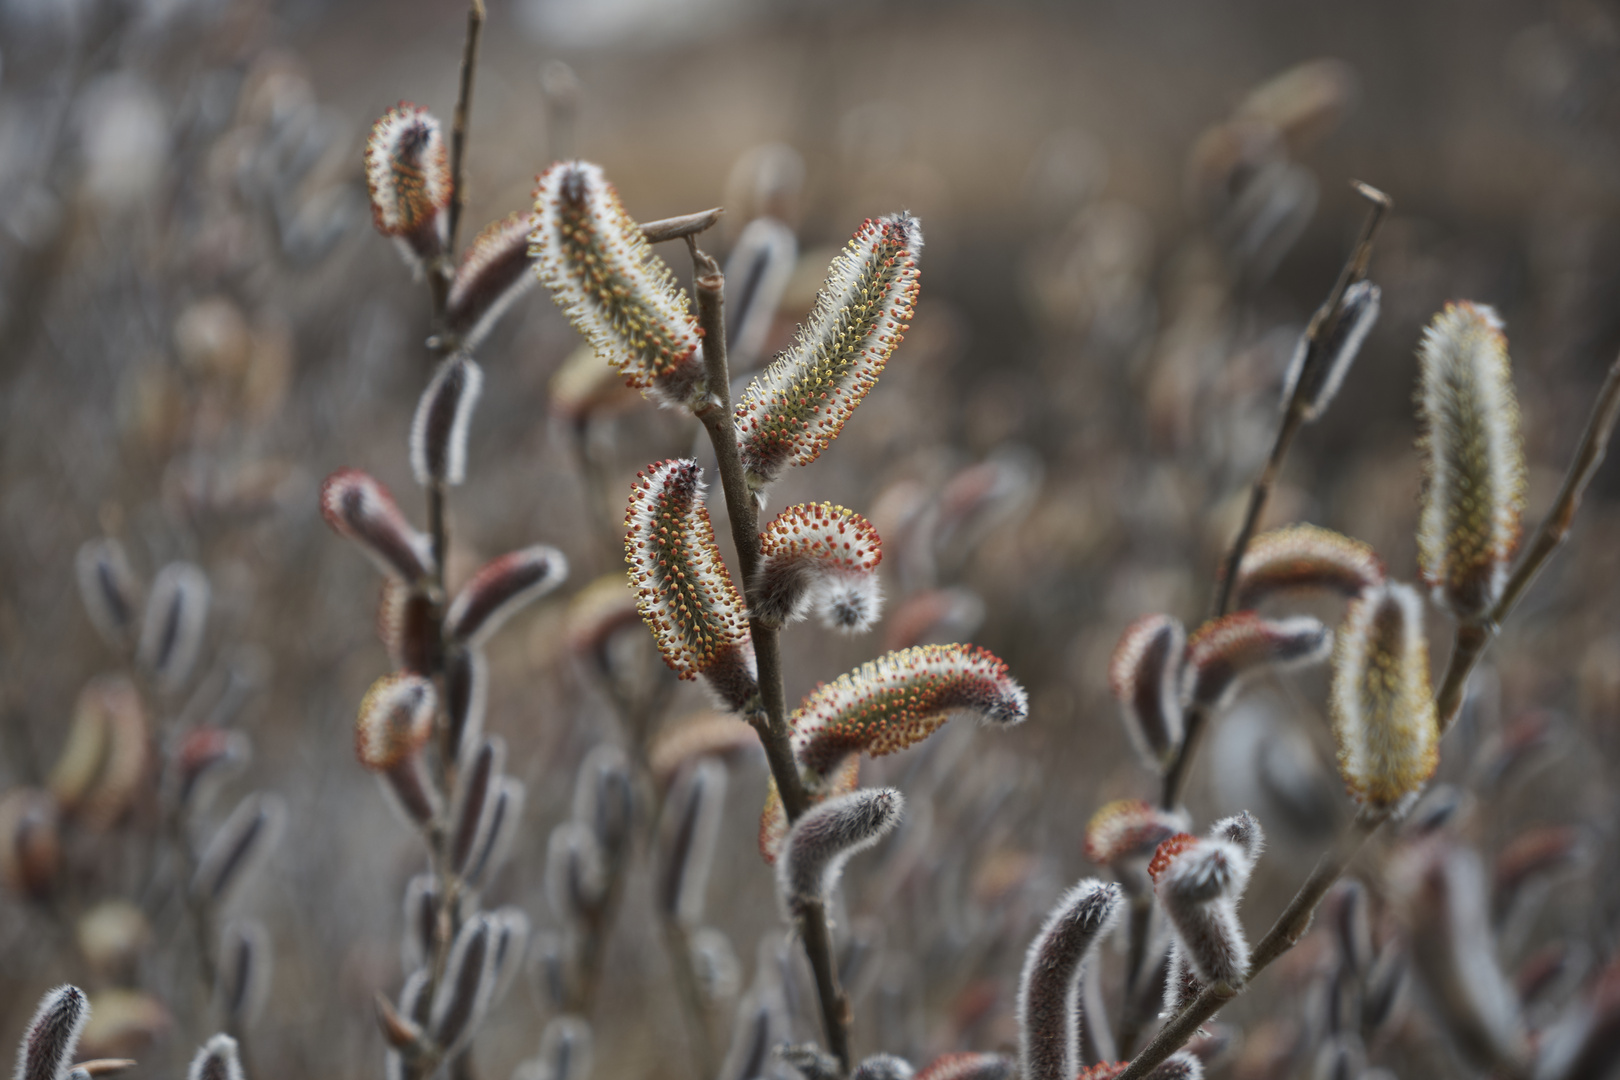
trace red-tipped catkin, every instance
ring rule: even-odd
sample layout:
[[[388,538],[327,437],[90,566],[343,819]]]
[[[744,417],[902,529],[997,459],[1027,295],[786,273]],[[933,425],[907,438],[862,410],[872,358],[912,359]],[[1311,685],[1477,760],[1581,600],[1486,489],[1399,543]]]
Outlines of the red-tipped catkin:
[[[1084,848],[1087,858],[1100,866],[1114,866],[1123,860],[1150,857],[1161,842],[1181,831],[1186,824],[1181,815],[1161,809],[1148,801],[1137,799],[1123,799],[1108,803],[1094,814],[1086,827]]]
[[[193,895],[218,904],[234,889],[250,878],[277,844],[285,826],[286,810],[284,802],[275,795],[255,792],[245,796],[205,846],[191,884]]]
[[[447,152],[438,121],[425,109],[403,101],[374,122],[365,150],[365,170],[374,223],[381,233],[399,239],[402,251],[415,262],[438,256],[444,245],[444,213],[454,193]]]
[[[767,865],[774,865],[789,829],[787,814],[774,779],[768,783],[767,797],[761,813],[757,837],[758,850]],[[849,794],[857,789],[860,775],[860,757],[851,753],[829,774],[806,788],[813,804]]]
[[[480,366],[468,355],[458,354],[443,361],[419,400],[410,432],[409,453],[413,473],[418,483],[427,486],[435,484],[459,485],[465,481],[466,451],[471,415],[482,390],[483,375]]]
[[[554,164],[539,179],[535,194],[536,227],[530,237],[530,251],[539,279],[600,358],[617,368],[629,384],[666,406],[677,407],[700,404],[705,392],[705,373],[701,353],[701,332],[668,269],[651,249],[598,166],[577,160]]]
[[[661,912],[689,930],[697,927],[702,920],[708,883],[717,846],[728,781],[727,769],[717,758],[703,758],[692,765],[677,782],[666,801],[660,849],[657,901]]]
[[[1254,608],[1275,593],[1304,589],[1326,590],[1351,598],[1384,581],[1384,565],[1369,545],[1315,525],[1299,524],[1255,536],[1240,563],[1233,601],[1239,609]]]
[[[1419,351],[1419,416],[1423,432],[1419,447],[1425,457],[1425,485],[1418,531],[1419,561],[1423,577],[1438,602],[1463,617],[1486,613],[1500,596],[1519,537],[1526,482],[1517,409],[1503,327],[1493,308],[1461,301],[1447,305],[1426,330]]]
[[[808,905],[827,902],[850,857],[875,845],[898,824],[903,812],[904,797],[892,787],[861,790],[823,801],[804,813],[791,827],[776,862],[778,898],[787,919],[791,922],[802,914]]]
[[[809,464],[836,438],[850,415],[871,388],[908,327],[918,292],[917,259],[923,246],[920,225],[911,215],[903,213],[865,222],[832,265],[809,322],[801,328],[794,344],[749,385],[735,411],[738,442],[751,488],[766,488],[787,466]]]
[[[1439,727],[1430,682],[1427,643],[1423,625],[1423,601],[1414,589],[1396,582],[1371,589],[1351,605],[1340,631],[1334,658],[1330,702],[1340,772],[1350,793],[1362,804],[1377,809],[1398,809],[1419,792],[1438,766]]]
[[[1307,423],[1316,420],[1328,407],[1340,388],[1354,360],[1379,314],[1381,291],[1377,285],[1363,279],[1345,290],[1339,308],[1338,320],[1330,332],[1312,350],[1308,335],[1302,335],[1288,369],[1282,399],[1285,408],[1298,392],[1300,414]]]
[[[652,633],[666,662],[682,679],[691,679],[714,665],[728,646],[739,646],[748,640],[747,612],[714,541],[713,527],[704,501],[705,487],[699,466],[693,460],[666,460],[641,473],[632,490],[626,518],[626,559],[639,610]]]
[[[1263,618],[1252,612],[1242,611],[1205,623],[1188,641],[1184,691],[1186,698],[1207,708],[1221,709],[1229,705],[1245,677],[1265,669],[1280,670],[1308,665],[1328,658],[1333,644],[1333,633],[1316,619],[1304,616],[1276,620]]]
[[[562,553],[551,546],[535,545],[497,558],[485,566],[463,587],[450,604],[445,617],[444,630],[446,638],[458,644],[482,645],[510,617],[531,602],[549,592],[567,578],[568,563]]]
[[[903,749],[924,739],[954,714],[972,715],[988,725],[1011,726],[1028,717],[1028,694],[1011,676],[1005,664],[987,650],[967,644],[919,646],[886,655],[817,688],[804,701],[791,720],[793,746],[800,764],[819,775],[826,775],[848,755],[863,752],[875,757]]]
[[[137,659],[163,689],[171,691],[182,685],[190,676],[202,644],[209,603],[210,591],[208,579],[200,568],[188,562],[174,562],[164,567],[153,582],[144,612],[137,650]]]
[[[1246,885],[1254,864],[1247,848],[1226,838],[1230,831],[1222,829],[1222,834],[1201,840],[1178,837],[1165,841],[1150,868],[1156,894],[1175,932],[1180,951],[1201,983],[1241,986],[1247,973],[1249,946],[1236,912],[1236,903]],[[1252,850],[1258,851],[1261,842],[1257,825],[1251,817],[1247,822]]]
[[[108,644],[116,648],[127,648],[133,639],[141,607],[141,584],[130,565],[123,545],[113,538],[90,540],[81,546],[76,557],[76,574],[81,599],[92,623]]]
[[[409,583],[421,582],[431,577],[434,565],[430,538],[414,529],[403,516],[386,487],[364,472],[354,469],[341,469],[327,478],[321,490],[321,513],[332,530],[358,544],[380,569]]]
[[[222,1032],[211,1037],[198,1051],[190,1063],[186,1080],[243,1080],[244,1074],[240,1064],[238,1045],[235,1039]]]
[[[83,991],[72,985],[63,985],[49,992],[41,999],[18,1050],[15,1080],[65,1080],[68,1073],[79,1038],[90,1015],[90,1004]]]
[[[770,627],[803,618],[813,607],[828,627],[850,633],[864,632],[880,615],[882,595],[875,571],[882,558],[881,540],[870,522],[859,514],[829,503],[791,505],[779,513],[761,534],[760,560],[752,588],[753,615]]]
[[[1012,1080],[1016,1075],[1016,1060],[1000,1053],[959,1052],[942,1055],[935,1059],[917,1074],[916,1080]]]
[[[1050,912],[1028,950],[1021,975],[1017,1005],[1020,1034],[1020,1073],[1022,1080],[1072,1080],[1079,1066],[1080,1016],[1078,982],[1087,956],[1118,920],[1123,895],[1118,885],[1087,878],[1068,890]]]
[[[448,327],[459,336],[459,346],[468,350],[475,349],[514,302],[537,282],[529,254],[529,237],[539,225],[539,217],[532,212],[512,214],[483,228],[468,248],[449,288],[445,316]]]
[[[214,779],[246,764],[252,757],[251,741],[243,733],[209,725],[202,725],[183,734],[170,755],[170,788],[179,806],[188,806],[200,789],[210,788]]]
[[[1162,770],[1179,749],[1183,737],[1182,674],[1186,651],[1186,635],[1181,622],[1167,615],[1151,615],[1140,618],[1125,630],[1112,655],[1109,670],[1109,686],[1121,706],[1122,719],[1132,742],[1149,766]]]

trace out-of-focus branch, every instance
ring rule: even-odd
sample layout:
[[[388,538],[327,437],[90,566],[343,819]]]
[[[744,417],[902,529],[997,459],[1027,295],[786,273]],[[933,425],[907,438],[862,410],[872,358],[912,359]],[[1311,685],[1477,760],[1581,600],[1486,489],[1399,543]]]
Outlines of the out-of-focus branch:
[[[1469,675],[1503,623],[1556,550],[1567,537],[1587,486],[1604,458],[1620,409],[1620,357],[1611,365],[1591,411],[1588,422],[1555,501],[1529,543],[1494,606],[1479,621],[1463,622],[1457,627],[1453,651],[1436,699],[1442,734],[1448,729],[1459,713]]]
[[[1256,531],[1270,495],[1297,434],[1307,421],[1310,404],[1307,379],[1297,378],[1279,423],[1270,453],[1252,487],[1244,519],[1222,563],[1211,618],[1220,618],[1228,613],[1239,566]],[[1324,304],[1316,310],[1306,331],[1306,354],[1303,371],[1321,360],[1320,352],[1332,339],[1342,316],[1346,291],[1365,277],[1374,239],[1393,202],[1388,195],[1365,183],[1354,182],[1352,186],[1370,205],[1359,236]],[[1175,809],[1185,784],[1188,768],[1208,717],[1204,708],[1192,706],[1186,716],[1182,743],[1164,775],[1160,805],[1166,809]]]
[[[461,64],[458,96],[453,116],[450,159],[452,180],[452,200],[449,208],[447,250],[453,256],[455,250],[460,222],[466,203],[465,180],[465,151],[474,84],[478,48],[485,19],[484,0],[471,0],[468,11],[466,33]]]

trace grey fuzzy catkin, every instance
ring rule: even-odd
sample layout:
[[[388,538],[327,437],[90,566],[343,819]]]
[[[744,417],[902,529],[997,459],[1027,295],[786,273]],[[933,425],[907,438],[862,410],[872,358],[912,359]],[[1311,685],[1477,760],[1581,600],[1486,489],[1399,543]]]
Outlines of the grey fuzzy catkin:
[[[1050,912],[1026,954],[1018,994],[1021,1075],[1024,1080],[1072,1080],[1078,1070],[1080,1014],[1079,978],[1085,958],[1117,921],[1121,905],[1122,892],[1119,885],[1086,878],[1067,891]]]
[[[898,790],[890,788],[863,789],[822,802],[805,812],[790,830],[776,862],[778,895],[785,917],[792,921],[810,904],[825,901],[837,883],[845,865],[851,856],[872,846],[897,825],[903,812],[904,798]]]

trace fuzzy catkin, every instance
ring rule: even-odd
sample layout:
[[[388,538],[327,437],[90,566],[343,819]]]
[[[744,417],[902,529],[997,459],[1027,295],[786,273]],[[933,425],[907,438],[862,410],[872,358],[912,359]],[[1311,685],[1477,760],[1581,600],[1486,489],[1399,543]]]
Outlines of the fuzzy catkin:
[[[1419,565],[1437,601],[1462,618],[1481,616],[1499,599],[1520,534],[1526,480],[1517,409],[1502,322],[1490,306],[1460,301],[1446,306],[1425,331],[1419,351],[1418,411],[1423,433],[1419,445],[1425,459],[1425,484],[1418,530]]]
[[[789,921],[802,914],[808,905],[826,901],[851,856],[874,845],[900,822],[905,800],[899,791],[891,788],[863,789],[827,800],[806,811],[790,829],[776,862],[778,898]]]
[[[1416,590],[1397,582],[1371,589],[1351,605],[1341,629],[1333,663],[1330,703],[1340,773],[1351,795],[1364,805],[1378,809],[1396,809],[1418,793],[1438,766],[1439,723],[1430,684],[1427,642],[1423,627],[1423,602]]]
[[[1080,1017],[1078,982],[1085,959],[1118,919],[1122,896],[1119,885],[1088,878],[1067,891],[1047,917],[1026,955],[1018,995],[1018,1014],[1020,1033],[1020,1067],[1022,1080],[1073,1080],[1078,1064]]]

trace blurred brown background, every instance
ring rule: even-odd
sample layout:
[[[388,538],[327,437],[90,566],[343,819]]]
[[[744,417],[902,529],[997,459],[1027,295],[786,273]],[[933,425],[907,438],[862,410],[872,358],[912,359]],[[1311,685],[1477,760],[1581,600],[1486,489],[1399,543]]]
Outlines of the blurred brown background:
[[[1446,2],[775,3],[746,0],[491,0],[470,133],[468,227],[527,206],[534,175],[561,152],[601,163],[639,220],[726,205],[705,246],[723,254],[780,168],[802,257],[769,340],[779,349],[806,310],[832,253],[865,217],[910,208],[927,235],[915,325],[878,387],[821,461],[784,479],[772,502],[829,499],[867,513],[885,534],[891,611],[930,588],[955,606],[939,625],[995,650],[1032,692],[1032,721],[1008,735],[949,729],[934,749],[875,764],[867,775],[945,791],[916,843],[851,871],[851,917],[886,926],[884,960],[856,1000],[858,1049],[914,1053],[1006,1041],[1020,949],[1057,889],[1089,870],[1078,843],[1087,816],[1107,799],[1155,789],[1128,749],[1105,684],[1106,657],[1127,621],[1159,609],[1196,624],[1252,475],[1269,447],[1282,373],[1300,328],[1330,287],[1363,215],[1348,180],[1377,184],[1396,205],[1372,264],[1384,312],[1333,410],[1301,438],[1267,522],[1309,519],[1374,543],[1396,577],[1412,579],[1419,470],[1410,400],[1420,328],[1451,297],[1496,304],[1506,321],[1525,424],[1532,518],[1550,501],[1592,394],[1620,342],[1620,9],[1609,3]],[[240,908],[265,920],[275,943],[274,987],[253,1043],[260,1076],[378,1076],[372,992],[398,989],[399,891],[421,856],[350,752],[354,705],[388,661],[373,635],[374,572],[318,521],[316,487],[340,465],[371,470],[420,518],[403,446],[428,366],[426,294],[369,224],[359,156],[369,122],[402,97],[450,118],[465,11],[456,3],[4,0],[0,5],[0,667],[0,788],[38,781],[56,759],[79,687],[115,661],[94,635],[74,593],[74,550],[102,532],[121,537],[144,576],[177,557],[207,568],[215,594],[199,679],[241,688],[227,722],[251,734],[256,756],[232,788],[279,791],[292,811],[288,833]],[[486,374],[465,484],[452,500],[453,580],[505,549],[546,541],[569,554],[572,580],[498,640],[488,726],[512,743],[510,771],[529,782],[528,828],[496,892],[543,924],[542,853],[584,751],[624,733],[565,643],[568,596],[621,563],[617,519],[636,468],[692,450],[695,425],[631,401],[580,422],[556,415],[552,379],[579,339],[538,290],[508,316],[478,354]],[[1616,931],[1612,777],[1620,712],[1620,610],[1615,603],[1618,470],[1601,473],[1575,533],[1497,646],[1476,715],[1446,743],[1442,776],[1459,782],[1500,719],[1537,707],[1562,716],[1557,760],[1498,814],[1505,822],[1579,822],[1595,831],[1599,868],[1556,898],[1527,939],[1574,935],[1607,957]],[[1189,798],[1196,817],[1251,805],[1275,839],[1248,917],[1263,926],[1343,813],[1322,720],[1323,674],[1260,687],[1206,745]],[[60,914],[0,893],[0,1035],[16,1037],[44,989],[70,978],[147,992],[131,1026],[143,1076],[172,1075],[211,1028],[173,912],[154,901],[154,943],[122,977],[87,972]],[[598,1076],[690,1076],[658,937],[631,899],[617,929],[596,1023]],[[778,919],[752,837],[766,771],[753,760],[736,764],[707,920],[727,933],[748,984],[756,942]],[[162,895],[151,807],[137,803],[126,823],[68,846],[84,897]],[[797,627],[785,636],[789,701],[880,650],[892,620],[862,641]],[[480,1065],[498,1077],[532,1051],[546,1005],[525,978],[480,1039]],[[1282,974],[1231,1014],[1254,1023],[1290,1009]],[[154,732],[187,712],[185,692],[157,705]],[[670,716],[704,707],[702,693],[682,685]],[[1421,1032],[1391,1060],[1425,1062]],[[1450,630],[1433,615],[1437,663]]]

